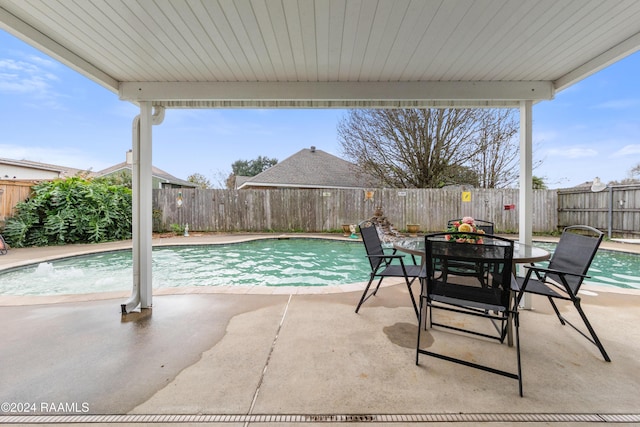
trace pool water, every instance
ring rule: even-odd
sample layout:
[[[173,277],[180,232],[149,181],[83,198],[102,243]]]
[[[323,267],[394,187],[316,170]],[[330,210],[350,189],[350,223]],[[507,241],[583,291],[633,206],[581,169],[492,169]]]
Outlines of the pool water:
[[[267,239],[240,243],[217,245],[160,247],[152,249],[153,288],[204,286],[320,286],[337,285],[368,281],[370,269],[362,242],[296,238],[292,239]],[[63,259],[20,268],[0,274],[0,295],[45,295],[78,294],[130,290],[132,286],[132,260],[131,251],[116,251]],[[591,277],[585,283],[633,289],[640,289],[640,255],[603,250],[599,249],[588,273]],[[552,253],[556,244],[535,242]]]
[[[157,247],[152,251],[153,288],[204,286],[323,286],[353,283],[368,280],[370,269],[362,243],[315,239],[266,239],[248,242],[220,245]],[[0,274],[0,295],[43,295],[76,294],[128,290],[132,289],[132,251],[117,251],[63,259],[19,269]]]

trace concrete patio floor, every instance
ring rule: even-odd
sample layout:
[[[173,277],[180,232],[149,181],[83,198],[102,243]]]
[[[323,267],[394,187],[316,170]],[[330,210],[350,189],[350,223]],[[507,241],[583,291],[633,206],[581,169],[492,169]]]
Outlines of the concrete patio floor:
[[[241,426],[262,424],[291,426],[330,424],[369,425],[510,425],[525,422],[529,425],[604,425],[613,422],[640,425],[640,292],[615,292],[603,287],[590,287],[591,293],[583,296],[583,306],[613,361],[605,363],[597,349],[569,327],[561,326],[546,300],[533,298],[533,310],[522,310],[520,327],[524,396],[519,398],[517,381],[421,355],[419,367],[415,365],[416,319],[403,285],[386,286],[357,313],[353,313],[363,284],[327,293],[192,293],[155,295],[153,309],[121,316],[120,304],[127,295],[94,295],[90,297],[68,297],[66,301],[50,297],[0,297],[0,338],[2,349],[0,400],[3,404],[0,424],[39,424],[200,425]],[[424,332],[423,341],[435,348],[511,370],[516,366],[515,348],[433,329]],[[79,247],[16,249],[0,259],[0,267],[83,250]],[[561,305],[568,318],[575,319],[573,308]],[[21,414],[6,410],[22,407]],[[213,238],[223,242],[227,235]]]

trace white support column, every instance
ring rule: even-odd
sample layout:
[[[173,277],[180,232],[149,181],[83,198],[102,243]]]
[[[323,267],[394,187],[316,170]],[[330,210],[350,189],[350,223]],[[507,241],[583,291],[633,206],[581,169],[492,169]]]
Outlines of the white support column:
[[[518,208],[519,216],[519,242],[530,245],[532,241],[533,205],[532,174],[533,157],[532,142],[532,101],[520,101],[520,167],[519,190],[519,204]],[[530,295],[525,294],[522,304],[525,309],[531,309],[531,300]]]
[[[138,160],[138,168],[139,190],[138,195],[134,194],[138,202],[139,213],[137,230],[139,234],[133,236],[135,247],[137,245],[139,260],[133,264],[138,266],[138,272],[133,271],[139,275],[140,291],[140,305],[143,309],[152,307],[152,106],[151,102],[140,102],[140,130]],[[134,151],[134,159],[136,158]]]
[[[129,299],[121,305],[122,314],[126,314],[139,306],[143,309],[151,308],[152,304],[152,125],[163,123],[165,108],[158,105],[153,112],[151,102],[140,102],[141,113],[133,119],[132,134],[132,157],[131,161],[132,173],[132,228],[133,246],[132,250],[133,260],[133,284],[132,293]]]
[[[533,163],[532,154],[532,101],[521,101],[520,106],[520,168],[519,191],[519,242],[531,245],[532,239],[533,192],[532,187],[532,167]]]

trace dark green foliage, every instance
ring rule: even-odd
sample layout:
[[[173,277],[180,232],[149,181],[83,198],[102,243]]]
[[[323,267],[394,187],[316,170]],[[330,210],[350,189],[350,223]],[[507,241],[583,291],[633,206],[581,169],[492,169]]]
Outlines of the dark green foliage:
[[[132,220],[132,201],[131,190],[123,186],[115,185],[104,179],[88,180],[76,177],[41,183],[32,187],[33,193],[31,198],[16,205],[16,215],[6,220],[3,234],[8,243],[14,247],[41,246],[76,243],[97,243],[131,238]]]
[[[269,158],[265,156],[259,156],[253,160],[239,160],[235,161],[232,165],[232,171],[235,176],[255,176],[278,163],[278,160],[275,158]]]

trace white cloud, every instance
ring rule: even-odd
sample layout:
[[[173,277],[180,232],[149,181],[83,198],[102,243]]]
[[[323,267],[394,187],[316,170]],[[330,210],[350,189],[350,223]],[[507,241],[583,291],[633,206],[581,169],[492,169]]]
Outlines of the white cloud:
[[[613,100],[605,102],[595,106],[595,108],[610,109],[622,109],[637,108],[640,104],[640,99],[616,99],[618,100]]]
[[[70,167],[78,169],[90,169],[94,171],[100,170],[113,165],[101,160],[97,160],[91,154],[75,148],[65,147],[58,147],[54,148],[50,147],[31,146],[27,147],[18,145],[8,144],[0,144],[0,152],[3,158],[18,160],[26,160],[61,166]]]
[[[43,69],[36,64],[10,59],[2,59],[0,62],[0,91],[7,93],[23,93],[42,94],[47,92],[50,88],[50,83],[58,80],[57,76]]]
[[[610,158],[611,157],[624,157],[632,155],[640,154],[640,144],[631,144],[625,146],[611,154]]]
[[[598,155],[598,151],[594,149],[581,147],[567,147],[561,149],[555,148],[547,150],[546,153],[547,156],[551,156],[567,158],[572,159],[594,157]]]
[[[58,67],[55,62],[35,56],[29,56],[24,59],[0,58],[0,94],[18,96],[23,104],[39,108],[60,108],[61,104],[57,101],[61,96],[53,86],[61,81],[55,73]]]

